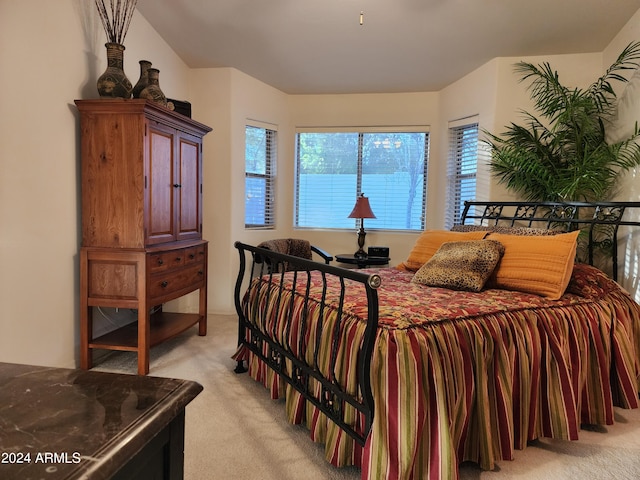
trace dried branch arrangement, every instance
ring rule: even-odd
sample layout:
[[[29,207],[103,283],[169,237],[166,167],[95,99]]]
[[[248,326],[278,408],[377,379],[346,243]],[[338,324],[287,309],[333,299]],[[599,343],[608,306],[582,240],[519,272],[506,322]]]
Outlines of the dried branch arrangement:
[[[109,9],[107,6],[105,0],[94,0],[103,25],[108,41],[114,43],[123,44],[124,39],[130,24],[138,0],[109,0]]]

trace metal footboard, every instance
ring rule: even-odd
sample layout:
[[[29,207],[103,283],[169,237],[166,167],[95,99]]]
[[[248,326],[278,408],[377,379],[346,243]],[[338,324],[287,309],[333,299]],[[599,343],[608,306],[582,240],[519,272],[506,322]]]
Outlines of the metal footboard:
[[[236,310],[239,318],[238,345],[243,345],[278,374],[285,381],[299,392],[305,399],[316,407],[350,436],[363,446],[369,432],[374,414],[374,406],[370,378],[371,360],[378,323],[378,297],[376,289],[380,286],[380,277],[279,253],[245,244],[236,242],[240,257],[240,266],[234,293]],[[313,348],[313,362],[304,361],[304,355],[295,355],[290,346],[283,345],[276,340],[275,332],[263,332],[247,319],[242,304],[243,284],[257,276],[270,284],[278,285],[268,289],[268,295],[275,295],[276,310],[286,301],[293,303],[294,295],[285,300],[284,275],[279,274],[283,269],[292,270],[293,285],[302,283],[305,287],[304,306],[299,313],[303,317],[295,319],[303,329],[309,328],[306,319],[308,310],[312,271],[318,271],[322,280],[322,295],[312,300],[319,303],[320,313],[318,318],[323,319],[322,311],[330,306],[327,297],[327,278],[334,277],[339,280],[340,290],[337,306],[333,303],[331,308],[337,308],[336,320],[330,354],[330,374],[324,376],[318,365],[318,356],[323,329],[328,327],[318,320],[315,345],[307,345],[306,349]],[[358,392],[354,395],[347,392],[345,386],[340,384],[335,374],[339,343],[336,335],[342,326],[344,301],[347,289],[361,283],[366,293],[368,308],[364,335],[357,357],[357,378]],[[355,425],[345,421],[344,409],[348,403],[364,418],[364,425]],[[294,308],[289,308],[286,320],[286,338],[293,323]],[[321,395],[309,390],[309,379],[314,379],[321,384]],[[257,305],[252,305],[258,315],[267,315],[268,298],[262,311]],[[295,350],[299,352],[303,349],[302,340],[306,335],[302,331],[299,335],[299,344]],[[238,374],[247,370],[241,359],[235,370]]]

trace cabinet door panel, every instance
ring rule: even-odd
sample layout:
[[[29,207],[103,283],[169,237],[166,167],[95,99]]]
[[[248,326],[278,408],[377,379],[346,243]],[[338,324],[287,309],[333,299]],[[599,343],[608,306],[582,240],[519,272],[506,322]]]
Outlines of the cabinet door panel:
[[[179,140],[179,156],[178,173],[180,187],[178,190],[178,221],[177,240],[183,240],[200,238],[201,213],[200,206],[201,181],[200,144],[198,139],[185,136],[181,136]]]
[[[174,136],[171,132],[167,132],[157,129],[150,129],[149,136],[149,161],[148,172],[149,180],[147,184],[149,202],[148,215],[148,221],[147,244],[153,244],[175,240],[174,215],[175,188],[173,183],[174,173]]]

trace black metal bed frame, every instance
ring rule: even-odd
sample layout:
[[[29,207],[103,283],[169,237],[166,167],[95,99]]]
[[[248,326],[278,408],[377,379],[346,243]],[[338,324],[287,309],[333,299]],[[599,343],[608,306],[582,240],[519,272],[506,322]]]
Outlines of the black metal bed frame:
[[[240,257],[240,265],[234,293],[236,310],[239,318],[238,345],[243,345],[263,361],[281,377],[361,445],[365,443],[375,412],[369,374],[377,329],[379,308],[377,290],[381,282],[379,276],[278,253],[242,243],[236,242]],[[328,379],[320,371],[317,364],[319,339],[314,347],[314,365],[310,365],[294,355],[288,347],[280,344],[256,328],[246,319],[242,306],[242,285],[258,276],[271,283],[279,268],[269,268],[282,263],[294,266],[294,285],[298,278],[306,279],[306,293],[305,302],[308,302],[311,280],[310,271],[319,271],[323,282],[323,293],[319,301],[321,310],[325,308],[327,300],[327,277],[332,276],[339,278],[341,288],[337,318],[341,319],[346,289],[354,286],[345,282],[346,278],[365,287],[368,309],[364,339],[358,354],[358,377],[359,395],[350,395],[337,381],[334,374]],[[617,252],[618,228],[623,225],[640,226],[640,221],[623,220],[625,213],[635,208],[640,217],[640,202],[597,203],[509,202],[465,202],[465,207],[461,216],[461,224],[500,225],[587,230],[588,263],[593,264],[594,246],[597,242],[607,244],[612,250],[613,276],[617,279],[618,256]],[[364,430],[346,423],[344,419],[344,408],[346,404],[353,406],[364,417]],[[322,384],[322,394],[318,397],[308,390],[308,378],[313,378]],[[280,276],[276,302],[280,306],[284,288],[284,276]],[[597,229],[603,226],[607,228],[608,241],[595,240],[603,234]],[[333,342],[331,356],[333,366],[337,357],[338,343]],[[235,371],[241,373],[247,371],[243,361],[238,361]],[[316,338],[320,338],[323,326],[320,321]],[[285,359],[291,361],[292,369],[288,372]],[[290,307],[288,321],[290,326],[293,311]],[[268,346],[266,356],[263,352],[264,343]],[[251,267],[247,268],[247,257],[250,257]],[[302,323],[304,329],[306,324],[303,318]],[[338,320],[336,329],[341,328]],[[246,340],[248,330],[250,341]]]
[[[354,270],[345,269],[236,242],[235,247],[240,253],[240,266],[235,288],[235,305],[239,318],[238,344],[242,344],[264,362],[350,436],[363,446],[371,426],[374,413],[374,405],[369,377],[370,365],[378,323],[378,299],[376,290],[380,284],[380,277],[375,274],[370,275]],[[293,271],[293,284],[297,282],[299,276],[306,279],[305,289],[306,293],[305,302],[309,301],[309,292],[311,284],[311,271],[320,271],[323,285],[321,299],[316,299],[320,306],[320,319],[327,304],[327,276],[334,276],[340,279],[341,289],[335,331],[339,331],[342,320],[343,301],[348,287],[355,288],[345,283],[345,278],[365,287],[368,307],[367,324],[361,349],[358,355],[358,384],[360,396],[349,395],[332,374],[330,379],[323,376],[317,365],[319,346],[323,325],[319,321],[314,354],[314,365],[309,365],[293,354],[290,350],[256,328],[246,318],[242,309],[241,291],[246,272],[249,272],[249,280],[258,276],[265,279],[270,285],[280,269],[276,266],[284,264]],[[346,423],[344,419],[344,404],[352,405],[364,417],[364,428],[361,432],[353,425]],[[308,378],[315,378],[322,386],[322,392],[319,398],[309,391]],[[284,275],[279,275],[279,285],[276,303],[280,306],[284,288]],[[331,364],[336,365],[338,342],[334,341],[331,347]],[[240,360],[235,369],[237,374],[247,370]],[[291,372],[287,371],[285,359],[290,360],[293,366]],[[247,270],[247,252],[251,257],[251,268]],[[269,352],[266,356],[262,350],[265,342],[269,347]],[[246,342],[246,330],[250,331],[251,341]],[[306,328],[307,324],[303,319],[301,328]],[[289,326],[293,311],[290,307]],[[306,304],[302,314],[307,312]],[[304,332],[299,336],[304,339]]]

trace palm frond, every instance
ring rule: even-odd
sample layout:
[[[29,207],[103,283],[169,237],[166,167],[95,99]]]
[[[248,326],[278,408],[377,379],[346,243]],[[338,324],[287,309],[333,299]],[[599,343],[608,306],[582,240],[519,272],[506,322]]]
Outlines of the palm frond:
[[[521,76],[520,82],[531,80],[529,88],[537,110],[545,117],[552,117],[554,113],[564,108],[566,102],[567,88],[561,85],[557,72],[553,71],[549,63],[545,63],[537,66],[527,62],[519,62],[515,64],[514,70]]]
[[[625,83],[629,80],[619,72],[623,72],[637,69],[640,65],[640,42],[634,42],[627,45],[620,54],[615,61],[607,70],[604,75],[598,78],[588,89],[589,94],[601,113],[606,114],[610,113],[611,106],[615,103],[616,95],[611,83],[613,81]]]
[[[613,82],[626,82],[625,73],[640,66],[640,41],[628,45],[604,74],[587,89],[569,88],[561,84],[557,72],[552,69],[549,63],[535,65],[525,62],[515,63],[515,72],[521,76],[520,81],[530,81],[528,89],[539,117],[524,111],[524,125],[510,124],[500,136],[485,131],[486,141],[491,154],[490,167],[493,175],[508,188],[527,200],[604,200],[613,193],[619,173],[640,165],[640,134],[637,125],[632,135],[622,141],[609,145],[606,140],[606,126],[616,112],[617,105]]]

